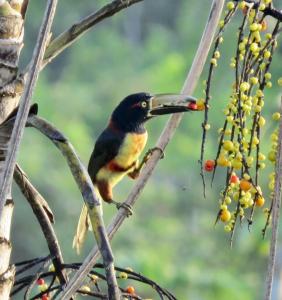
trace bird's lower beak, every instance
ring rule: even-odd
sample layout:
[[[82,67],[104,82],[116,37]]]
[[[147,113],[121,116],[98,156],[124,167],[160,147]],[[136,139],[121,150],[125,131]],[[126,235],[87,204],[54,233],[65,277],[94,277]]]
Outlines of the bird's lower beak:
[[[150,101],[150,105],[149,116],[153,117],[154,116],[168,114],[185,112],[186,111],[197,110],[196,99],[193,97],[187,95],[179,94],[158,94],[151,97]]]

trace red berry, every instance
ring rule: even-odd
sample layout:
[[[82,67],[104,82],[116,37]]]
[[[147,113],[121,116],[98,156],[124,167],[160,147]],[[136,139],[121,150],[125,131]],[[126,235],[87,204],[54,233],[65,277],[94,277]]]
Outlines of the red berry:
[[[43,294],[41,298],[41,300],[49,300],[49,298],[47,294]]]
[[[204,163],[204,167],[205,171],[209,172],[213,171],[215,163],[215,161],[213,160],[206,160],[205,165]]]
[[[239,182],[239,179],[237,175],[233,174],[234,175],[231,175],[230,179],[230,183],[235,183],[235,184]]]
[[[43,278],[39,278],[37,281],[38,286],[39,285],[43,285],[45,282]]]
[[[192,110],[197,110],[197,104],[195,102],[191,102],[188,104],[188,108]]]

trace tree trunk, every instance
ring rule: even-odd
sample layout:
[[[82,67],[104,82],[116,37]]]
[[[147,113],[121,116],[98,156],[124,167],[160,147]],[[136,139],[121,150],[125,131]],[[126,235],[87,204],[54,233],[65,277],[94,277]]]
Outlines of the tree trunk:
[[[9,0],[11,1],[0,0],[0,176],[3,176],[3,166],[9,141],[11,136],[12,126],[2,125],[10,114],[18,105],[21,93],[23,89],[24,82],[22,78],[18,78],[18,65],[19,57],[23,44],[24,27],[23,29],[24,20],[21,12],[22,6],[26,6],[27,0]],[[10,187],[10,192],[5,204],[3,212],[0,218],[0,299],[9,299],[9,295],[14,281],[15,269],[13,266],[9,267],[10,262],[11,248],[10,235],[11,221],[14,205],[12,199]]]

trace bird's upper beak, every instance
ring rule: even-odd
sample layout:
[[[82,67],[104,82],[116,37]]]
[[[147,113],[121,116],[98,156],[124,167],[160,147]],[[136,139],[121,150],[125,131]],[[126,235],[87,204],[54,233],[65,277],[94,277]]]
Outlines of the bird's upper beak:
[[[196,99],[193,97],[187,95],[181,94],[159,94],[152,96],[150,99],[150,104],[149,117],[153,117],[154,116],[168,114],[177,113],[194,110],[197,110]]]

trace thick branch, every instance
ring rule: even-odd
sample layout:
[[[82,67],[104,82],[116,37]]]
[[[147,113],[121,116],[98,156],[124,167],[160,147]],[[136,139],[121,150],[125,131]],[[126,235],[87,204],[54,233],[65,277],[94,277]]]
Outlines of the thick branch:
[[[114,259],[102,216],[102,208],[99,197],[95,193],[93,185],[86,169],[81,162],[72,145],[62,133],[58,131],[55,127],[46,121],[34,115],[31,115],[28,120],[28,124],[34,127],[50,139],[62,153],[66,159],[75,180],[81,192],[88,209],[88,211],[95,238],[104,262],[108,286],[109,298],[111,300],[115,300],[119,299],[119,291],[116,279],[114,267]]]
[[[2,213],[4,204],[6,200],[8,192],[10,188],[15,165],[16,161],[16,157],[28,115],[31,97],[38,77],[39,70],[43,57],[46,45],[48,35],[50,31],[57,3],[57,0],[48,0],[46,8],[45,13],[39,33],[35,49],[33,54],[31,66],[28,76],[26,84],[20,104],[18,113],[16,119],[11,138],[6,158],[4,167],[4,171],[0,180],[0,218]]]
[[[80,21],[73,25],[68,29],[57,37],[51,41],[47,48],[44,56],[43,67],[50,62],[59,54],[68,47],[76,40],[80,37],[92,27],[103,20],[107,18],[112,16],[121,10],[136,3],[143,1],[141,0],[115,0],[110,3],[106,5],[94,13],[86,17]]]
[[[273,200],[272,217],[272,234],[271,241],[269,258],[267,275],[266,280],[266,287],[265,300],[270,300],[271,298],[273,281],[275,269],[276,255],[277,249],[278,231],[280,211],[281,201],[281,197],[282,175],[282,117],[280,120],[279,131],[278,146],[276,158],[275,179],[275,184]],[[282,97],[281,99],[281,103],[280,112],[282,116]]]
[[[14,174],[14,178],[17,184],[21,190],[23,194],[29,203],[39,223],[46,240],[50,253],[52,257],[53,263],[61,284],[66,284],[66,275],[62,271],[62,266],[64,262],[59,244],[54,230],[50,221],[50,218],[47,213],[42,204],[42,201],[46,202],[42,196],[35,188],[28,179],[26,175],[20,167],[16,165]]]
[[[184,94],[192,94],[202,71],[210,49],[216,29],[224,4],[224,0],[214,0],[212,4],[210,12],[206,26],[194,60],[192,66],[186,79],[181,92]],[[64,300],[69,299],[80,286],[82,281],[89,272],[94,264],[98,256],[97,247],[94,247],[84,262],[82,266],[78,271],[71,279],[63,293],[61,299]],[[133,189],[129,195],[126,201],[127,204],[132,205],[136,202],[138,197],[149,179],[155,167],[161,156],[161,151],[154,151],[151,157],[147,163]],[[175,114],[170,118],[159,139],[157,146],[163,150],[167,145],[173,136],[182,118],[183,114]],[[108,233],[110,240],[126,218],[125,210],[120,210],[108,228]]]

